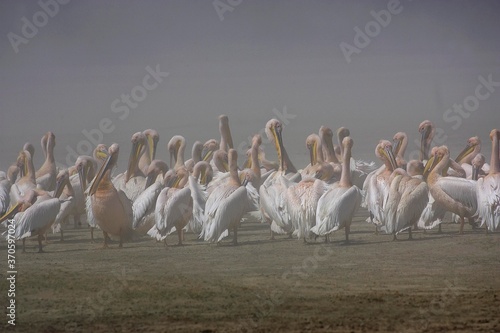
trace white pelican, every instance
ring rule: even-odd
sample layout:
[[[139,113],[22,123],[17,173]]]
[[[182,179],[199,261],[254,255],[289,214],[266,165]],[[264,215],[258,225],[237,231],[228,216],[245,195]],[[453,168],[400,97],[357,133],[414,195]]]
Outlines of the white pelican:
[[[14,213],[22,207],[30,206],[25,211],[19,212],[14,216],[15,226],[15,231],[14,238],[17,240],[23,239],[23,252],[25,252],[25,238],[33,236],[38,236],[39,253],[44,252],[42,248],[42,240],[44,235],[54,222],[61,206],[61,200],[49,196],[46,192],[35,190],[28,190],[25,195],[24,199],[17,203],[7,214],[9,215]],[[33,201],[36,197],[36,202]]]
[[[318,236],[326,236],[324,241],[328,241],[328,234],[345,227],[345,232],[346,242],[348,242],[351,222],[353,217],[361,203],[362,195],[360,190],[357,186],[352,184],[350,172],[350,163],[343,163],[342,168],[340,182],[328,190],[319,198],[316,211],[316,225],[310,230]],[[351,157],[351,151],[353,144],[353,140],[349,137],[345,137],[342,142],[344,155],[342,160],[349,161]]]
[[[309,151],[310,155],[310,163],[302,172],[302,176],[314,176],[317,170],[321,168],[323,172],[327,172],[332,178],[334,174],[334,167],[329,163],[324,161],[322,144],[319,135],[313,133],[306,138],[306,146]],[[329,181],[331,179],[325,179],[325,181]]]
[[[424,120],[424,121],[420,123],[418,130],[420,132],[421,136],[420,161],[424,163],[426,161],[430,158],[429,157],[430,146],[434,137],[435,133],[435,128],[434,124],[430,121],[428,120]]]
[[[12,183],[11,182],[3,172],[2,171],[2,175],[0,177],[0,216],[3,216],[8,209],[10,205],[10,191]]]
[[[138,164],[138,167],[145,175],[151,162],[155,159],[156,153],[157,145],[159,141],[159,135],[157,131],[153,129],[148,129],[142,132],[146,139],[146,149],[144,149],[140,157]]]
[[[209,162],[211,162],[213,155],[215,151],[219,150],[219,143],[217,140],[213,139],[208,139],[203,145],[203,149],[201,155],[203,160]]]
[[[268,139],[272,142],[274,142],[278,157],[278,162],[279,166],[278,170],[272,173],[261,186],[259,190],[262,219],[271,225],[271,239],[274,239],[274,233],[287,233],[291,235],[293,230],[293,226],[286,212],[286,202],[285,195],[288,184],[280,176],[292,176],[297,175],[297,171],[288,157],[286,150],[283,144],[282,133],[282,124],[276,119],[272,119],[267,122],[265,129]]]
[[[184,155],[186,143],[184,137],[180,135],[176,135],[171,138],[168,144],[168,148],[170,155],[170,168],[176,171],[182,168],[187,170],[185,164],[184,159]]]
[[[56,181],[57,171],[54,155],[55,140],[55,136],[52,132],[48,132],[41,138],[41,144],[46,157],[45,161],[38,171],[37,169],[35,174],[37,186],[42,189],[48,191],[54,190]]]
[[[390,182],[389,180],[392,173],[397,167],[392,148],[391,142],[384,140],[380,140],[379,144],[376,146],[375,153],[378,158],[385,164],[379,168],[379,169],[369,174],[364,183],[363,188],[365,192],[364,202],[363,206],[367,208],[370,213],[370,222],[375,223],[377,230],[381,226],[385,224],[385,217],[384,208],[389,192]]]
[[[118,175],[112,180],[115,187],[123,191],[131,201],[134,201],[145,188],[146,179],[144,173],[139,168],[138,164],[140,155],[145,148],[146,140],[146,136],[141,132],[137,132],[131,137],[132,147],[128,162],[128,167],[126,172]]]
[[[474,158],[471,163],[472,167],[472,171],[470,177],[471,178],[467,177],[467,179],[476,180],[476,182],[479,178],[483,178],[487,175],[482,168],[485,164],[485,160],[486,160],[485,156],[483,154],[479,153]]]
[[[31,156],[31,154],[26,150],[24,150],[19,153],[17,160],[17,164],[19,171],[21,177],[11,186],[10,193],[10,199],[11,205],[15,205],[23,194],[27,192],[28,190],[36,188],[35,170]]]
[[[440,146],[435,152],[432,163],[429,167],[432,170],[427,178],[429,190],[435,201],[447,211],[457,214],[461,218],[460,233],[463,233],[464,219],[467,216],[469,223],[473,224],[473,217],[477,209],[477,191],[476,182],[456,177],[445,177],[441,175],[449,163],[449,149],[445,146]]]
[[[132,209],[134,214],[133,223],[133,229],[139,234],[144,235],[155,225],[155,218],[154,214],[157,198],[164,186],[164,177],[168,170],[168,165],[164,162],[160,160],[152,160],[148,168],[147,173],[146,189],[133,201]]]
[[[240,180],[238,176],[237,153],[235,149],[229,149],[228,155],[229,157],[229,167],[230,177],[228,182],[214,189],[206,201],[205,212],[205,219],[206,223],[201,235],[205,241],[214,242],[219,242],[228,235],[228,229],[232,229],[234,234],[233,239],[233,244],[237,245],[237,228],[239,227],[240,221],[247,207],[247,190],[245,186],[241,186]]]
[[[186,169],[180,168],[175,173],[175,177],[172,184],[168,184],[159,194],[156,202],[155,213],[155,226],[153,227],[157,232],[156,239],[164,239],[166,246],[166,236],[175,230],[178,235],[178,245],[182,245],[183,234],[183,230],[189,222],[192,216],[193,204],[190,187],[184,187],[188,180],[189,175]],[[147,233],[153,236],[152,231]]]
[[[489,173],[483,178],[477,180],[477,190],[478,212],[486,226],[486,231],[496,231],[500,225],[500,164],[499,149],[500,132],[497,128],[490,132],[490,138],[492,142],[492,149]]]
[[[109,156],[97,174],[93,183],[89,190],[89,195],[91,199],[91,213],[97,224],[103,230],[104,238],[104,248],[108,247],[107,239],[109,234],[119,237],[119,247],[122,247],[123,240],[132,237],[132,228],[133,218],[132,203],[125,193],[121,190],[116,189],[111,180],[111,173],[117,161],[119,152],[119,146],[115,143],[110,146],[108,150]]]
[[[187,226],[187,230],[198,234],[202,231],[205,224],[205,208],[208,195],[206,190],[208,184],[211,180],[213,171],[209,163],[205,161],[200,161],[194,166],[192,175],[189,176],[189,186],[191,190],[191,194],[193,201],[193,208],[192,217]]]
[[[70,183],[74,191],[74,196],[75,204],[71,214],[73,216],[74,224],[75,228],[81,224],[80,217],[82,214],[86,214],[86,197],[85,192],[87,188],[87,184],[89,184],[95,176],[97,169],[97,163],[94,158],[84,155],[80,155],[77,159],[75,163],[76,174],[70,176]]]
[[[388,234],[393,234],[393,240],[396,240],[397,234],[407,229],[409,230],[409,239],[412,239],[411,229],[418,222],[422,212],[427,205],[429,198],[427,185],[422,179],[410,177],[403,169],[399,168],[392,173],[390,181],[390,187],[386,206],[384,207],[386,216],[385,225],[381,228]]]

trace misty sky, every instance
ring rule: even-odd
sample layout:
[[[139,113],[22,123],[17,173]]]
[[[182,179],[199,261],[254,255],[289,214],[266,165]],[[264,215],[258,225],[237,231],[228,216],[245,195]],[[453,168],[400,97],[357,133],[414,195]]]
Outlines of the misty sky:
[[[78,151],[78,143],[87,140],[82,131],[97,129],[102,119],[109,119],[114,130],[103,135],[103,143],[119,142],[121,148],[121,162],[128,157],[131,134],[153,127],[160,132],[158,158],[167,159],[166,144],[174,134],[186,135],[189,155],[192,143],[218,137],[217,115],[228,114],[235,145],[245,146],[249,137],[263,128],[268,119],[276,117],[274,110],[296,116],[287,120],[284,132],[285,144],[298,168],[304,167],[308,154],[305,147],[305,137],[325,125],[335,129],[341,126],[349,127],[354,141],[353,156],[375,160],[373,149],[380,138],[391,139],[396,131],[406,131],[410,137],[410,150],[414,150],[418,124],[425,119],[431,120],[446,133],[454,157],[470,135],[479,135],[483,141],[483,151],[489,160],[491,146],[488,135],[491,128],[500,127],[500,86],[489,91],[482,87],[481,94],[489,93],[467,118],[450,111],[453,121],[442,118],[446,111],[474,94],[480,82],[479,75],[500,83],[500,1],[401,1],[389,22],[370,38],[370,43],[346,60],[340,46],[342,42],[354,45],[355,27],[362,29],[375,18],[369,12],[386,10],[390,1],[290,1],[246,0],[219,15],[212,1],[71,1],[63,6],[24,44],[19,44],[17,54],[9,39],[9,32],[23,38],[23,16],[32,24],[34,18],[43,19],[42,8],[37,1],[3,0],[0,4],[0,170],[6,170],[27,140],[36,145],[35,168],[42,164],[39,140],[48,129],[56,134],[56,161],[65,165],[70,150]],[[148,93],[127,115],[115,110],[126,105],[120,98],[134,91]],[[148,67],[169,73],[149,91],[142,88]],[[266,151],[273,158],[273,145],[265,145]],[[124,170],[127,164],[120,162],[119,169]]]

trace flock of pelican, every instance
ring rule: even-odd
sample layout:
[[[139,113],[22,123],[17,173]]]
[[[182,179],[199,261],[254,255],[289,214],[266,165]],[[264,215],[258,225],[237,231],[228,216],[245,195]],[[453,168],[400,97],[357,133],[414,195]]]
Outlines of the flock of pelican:
[[[133,134],[128,166],[124,172],[113,175],[121,148],[115,142],[109,148],[102,144],[97,145],[92,156],[79,156],[74,166],[60,171],[56,166],[54,154],[55,135],[49,131],[40,139],[45,161],[37,171],[32,161],[36,149],[27,142],[7,172],[0,172],[0,221],[4,230],[8,223],[14,223],[16,240],[23,240],[23,252],[26,237],[37,237],[40,253],[47,231],[59,232],[63,242],[63,229],[72,217],[76,227],[81,224],[81,216],[85,214],[93,242],[94,228],[102,229],[105,248],[112,239],[118,240],[121,248],[123,242],[141,236],[149,236],[166,244],[167,235],[176,232],[179,246],[183,244],[185,231],[195,233],[201,240],[217,244],[232,233],[232,242],[237,245],[238,229],[244,215],[255,210],[260,213],[262,221],[269,224],[272,239],[279,234],[309,242],[321,236],[327,243],[331,234],[343,228],[348,243],[352,218],[360,206],[365,207],[369,213],[368,222],[375,224],[377,234],[380,230],[394,236],[408,229],[410,239],[412,229],[430,229],[441,225],[446,212],[451,212],[463,231],[465,219],[475,228],[485,225],[486,233],[496,231],[500,224],[500,169],[499,150],[500,130],[493,129],[490,134],[492,145],[490,164],[485,163],[485,156],[480,153],[482,143],[478,137],[470,138],[462,152],[453,160],[447,146],[430,147],[436,128],[427,120],[420,124],[421,147],[419,160],[405,161],[404,154],[409,140],[404,132],[395,133],[392,141],[380,140],[375,149],[375,154],[382,163],[380,167],[352,158],[353,140],[348,129],[342,127],[337,130],[338,145],[333,143],[334,131],[322,125],[318,134],[311,134],[305,139],[311,163],[299,170],[292,163],[284,145],[282,124],[274,118],[267,122],[265,132],[277,151],[278,162],[266,160],[260,135],[253,136],[244,167],[238,167],[238,155],[234,147],[227,115],[220,115],[219,121],[220,140],[196,141],[192,149],[192,158],[185,162],[186,139],[179,135],[173,136],[166,147],[171,157],[169,163],[155,158],[159,140],[158,132],[151,129]]]

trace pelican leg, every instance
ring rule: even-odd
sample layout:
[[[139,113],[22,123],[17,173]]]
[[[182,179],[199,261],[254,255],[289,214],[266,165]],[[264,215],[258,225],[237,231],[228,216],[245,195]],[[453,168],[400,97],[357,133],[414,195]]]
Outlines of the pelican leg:
[[[412,228],[410,226],[409,231],[409,235],[408,240],[413,240],[412,232]]]
[[[123,248],[123,237],[121,233],[120,232],[119,247],[119,248]]]
[[[94,243],[95,243],[94,237],[93,232],[94,234],[94,227],[90,227],[91,238],[91,242]]]
[[[397,238],[396,233],[393,233],[393,237],[392,241],[397,241]]]
[[[460,218],[460,223],[461,221],[460,226],[459,233],[462,234],[463,234],[463,230],[465,222],[465,219],[462,215]]]
[[[275,236],[273,231],[271,230],[270,229],[270,233],[271,235],[270,240],[275,240]]]
[[[441,222],[438,226],[438,233],[441,234],[442,232]]]
[[[23,249],[22,247],[22,252],[25,253],[26,253],[25,247],[25,243],[26,239],[24,237],[22,240]]]
[[[378,227],[379,226],[375,225],[375,233],[373,234],[378,235],[379,235]]]
[[[182,245],[183,235],[183,229],[179,228],[176,228],[178,236],[179,241],[178,242],[177,246],[182,246],[183,244]]]
[[[234,235],[233,239],[233,243],[234,245],[238,245],[237,238],[237,227],[236,225],[233,229]]]
[[[329,242],[329,238],[328,235],[325,235],[325,239],[324,242],[327,243]]]
[[[109,238],[107,233],[104,231],[103,230],[104,241],[102,249],[103,247],[103,249],[108,248],[108,238]]]
[[[164,240],[164,246],[167,247],[168,247],[166,238],[164,238],[163,242]]]
[[[38,237],[39,250],[38,253],[42,253],[44,252],[42,248],[42,243],[43,235],[39,234]]]
[[[61,234],[60,241],[63,242],[64,242],[63,231],[61,227],[61,232],[60,230]]]
[[[346,225],[345,227],[345,231],[346,243],[349,243],[349,237],[350,229],[350,225]]]
[[[74,215],[74,228],[76,229],[80,227],[81,226],[80,215]]]

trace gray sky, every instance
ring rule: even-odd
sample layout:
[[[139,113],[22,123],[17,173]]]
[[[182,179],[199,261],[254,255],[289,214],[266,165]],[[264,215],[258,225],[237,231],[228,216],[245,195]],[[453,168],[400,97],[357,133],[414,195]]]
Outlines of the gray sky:
[[[500,87],[480,88],[482,94],[490,94],[478,102],[469,118],[449,110],[455,104],[473,103],[480,76],[500,83],[500,1],[402,1],[383,28],[369,12],[386,10],[393,1],[268,1],[244,0],[219,16],[212,1],[73,1],[61,6],[53,17],[39,13],[43,8],[35,1],[3,0],[0,4],[0,169],[5,170],[15,159],[24,142],[31,141],[36,146],[35,167],[41,166],[40,137],[50,129],[56,134],[56,160],[63,165],[72,158],[67,152],[85,149],[83,130],[97,132],[102,119],[108,118],[114,131],[103,133],[103,143],[117,142],[122,146],[119,170],[125,169],[132,133],[152,127],[160,132],[159,158],[167,159],[166,144],[174,134],[186,135],[189,151],[193,142],[218,136],[217,116],[222,113],[228,114],[235,144],[244,146],[248,137],[262,129],[268,119],[276,116],[272,109],[294,115],[284,129],[285,144],[297,166],[303,167],[308,155],[305,146],[305,137],[324,124],[334,129],[344,125],[352,131],[355,157],[375,160],[373,149],[380,138],[390,139],[396,131],[406,131],[411,139],[409,151],[417,149],[414,143],[419,122],[428,118],[445,131],[454,156],[469,136],[478,135],[483,139],[483,151],[489,160],[490,153],[489,130],[499,126]],[[366,26],[373,28],[368,46],[360,47],[347,62],[340,46],[342,42],[355,46],[355,26],[364,31]],[[32,24],[37,18],[41,23],[36,34],[17,46],[17,54],[8,38],[14,34],[23,39],[23,16]],[[170,73],[150,90],[141,89],[148,67]],[[121,96],[135,91],[141,99],[124,119],[112,108],[127,107]],[[273,157],[272,145],[266,145],[266,152]]]

